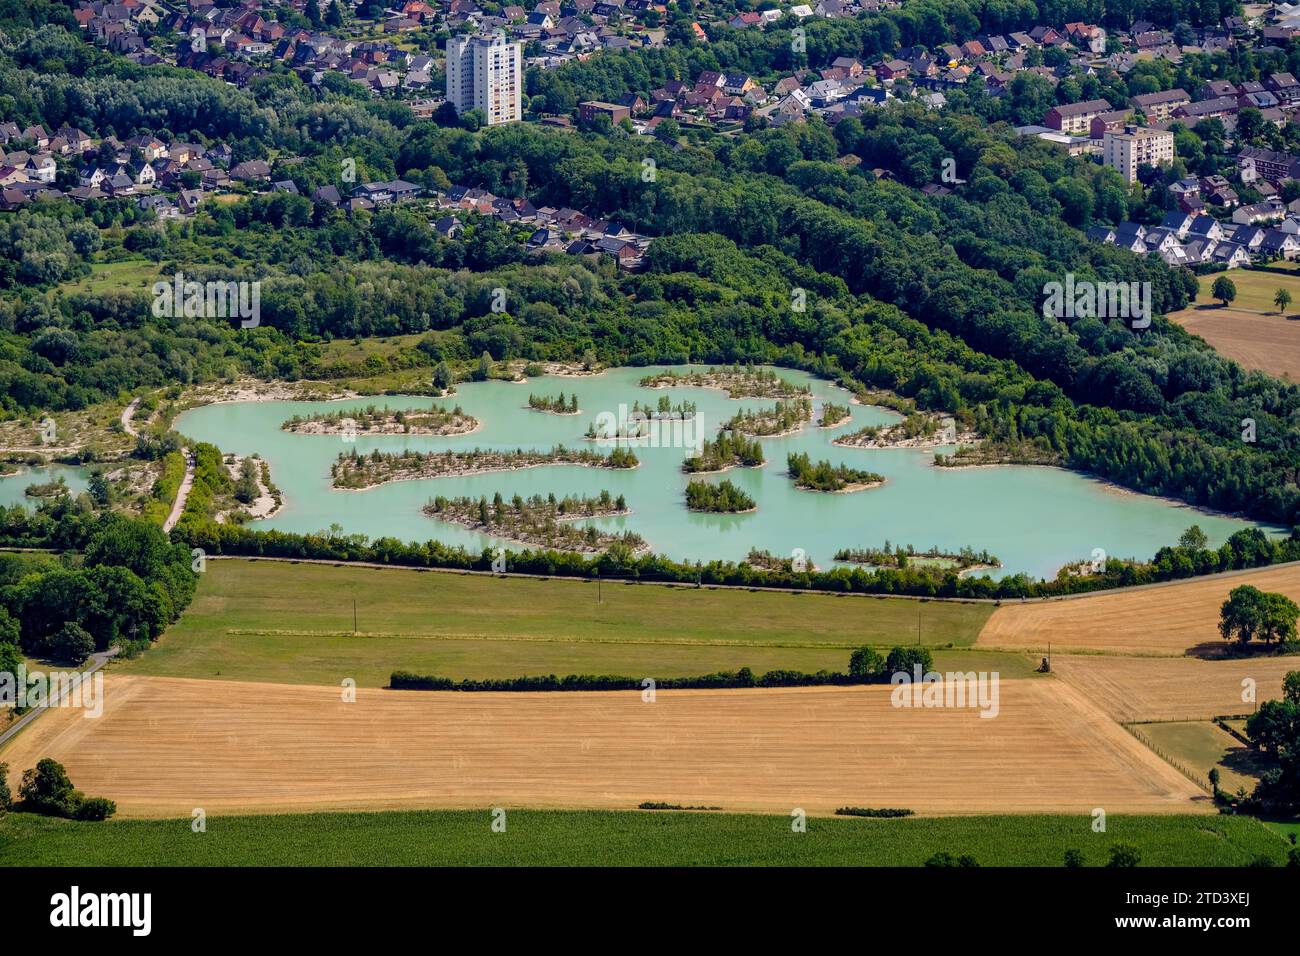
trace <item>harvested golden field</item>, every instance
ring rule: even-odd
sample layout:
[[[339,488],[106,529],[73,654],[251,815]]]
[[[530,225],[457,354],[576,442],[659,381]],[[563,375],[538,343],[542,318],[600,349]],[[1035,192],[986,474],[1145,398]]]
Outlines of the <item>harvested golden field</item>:
[[[1185,813],[1211,809],[1204,794],[1061,680],[1003,680],[998,717],[985,720],[976,709],[909,709],[892,707],[890,686],[660,692],[655,703],[644,703],[638,693],[427,693],[360,689],[353,704],[329,687],[115,675],[106,678],[104,716],[93,721],[72,710],[50,711],[0,753],[14,777],[46,755],[63,762],[75,784],[86,793],[112,797],[123,816],[189,816],[194,807],[214,812],[417,807],[631,808],[646,800],[740,810],[829,814],[838,806],[908,807],[925,814],[1023,812]]]
[[[1053,654],[1052,671],[1120,722],[1204,720],[1215,716],[1253,713],[1255,705],[1242,699],[1244,679],[1254,680],[1256,699],[1261,702],[1281,696],[1282,679],[1289,670],[1300,670],[1300,657],[1283,657],[1231,660],[1203,660],[1195,658],[1125,658],[1096,655],[1074,656]]]
[[[1196,306],[1172,314],[1168,317],[1191,333],[1204,339],[1221,354],[1240,363],[1245,368],[1259,370],[1292,382],[1300,381],[1300,319],[1272,313],[1247,311],[1243,309]]]
[[[1300,602],[1300,563],[1210,576],[1186,581],[1107,592],[1079,598],[1002,606],[995,611],[981,631],[975,646],[1045,650],[1050,640],[1054,653],[1083,651],[1167,656],[1180,656],[1190,651],[1217,652],[1225,645],[1218,632],[1219,609],[1233,587],[1249,584],[1266,591],[1276,591]]]

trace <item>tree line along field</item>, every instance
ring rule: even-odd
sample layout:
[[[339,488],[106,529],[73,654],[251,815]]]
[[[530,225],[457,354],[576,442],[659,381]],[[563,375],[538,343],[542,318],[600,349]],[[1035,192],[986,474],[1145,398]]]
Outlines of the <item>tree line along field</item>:
[[[892,819],[808,818],[806,833],[792,833],[790,816],[699,812],[506,810],[506,832],[492,833],[490,808],[470,810],[207,817],[207,832],[193,833],[191,817],[161,820],[115,820],[95,825],[14,813],[0,821],[0,866],[186,866],[331,865],[490,866],[596,865],[607,866],[767,865],[918,866],[937,852],[972,855],[982,866],[1060,866],[1067,849],[1079,850],[1087,866],[1104,866],[1114,843],[1136,846],[1142,866],[1241,866],[1264,857],[1280,865],[1289,846],[1281,834],[1247,817],[1109,815],[1105,834],[1092,832],[1090,814]]]
[[[966,652],[993,608],[987,604],[681,587],[556,579],[547,580],[322,564],[223,559],[208,561],[194,600],[180,621],[141,658],[112,666],[133,674],[336,685],[346,675],[362,686],[381,687],[397,668],[457,678],[515,677],[527,674],[622,674],[628,676],[690,676],[747,666],[759,673],[772,669],[844,670],[851,648],[869,644],[885,648],[919,639],[927,646],[957,649],[940,653],[940,663],[1021,676],[1031,672],[1029,658],[1017,653]]]

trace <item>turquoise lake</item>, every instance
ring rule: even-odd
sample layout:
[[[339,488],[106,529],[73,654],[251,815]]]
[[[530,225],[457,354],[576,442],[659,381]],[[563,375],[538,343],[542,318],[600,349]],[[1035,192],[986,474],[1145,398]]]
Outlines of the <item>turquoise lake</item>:
[[[26,496],[25,491],[28,486],[35,484],[43,484],[62,476],[72,494],[78,494],[86,490],[90,474],[88,469],[57,465],[38,467],[23,466],[19,472],[0,478],[0,506],[10,507],[17,504],[32,505],[40,500]]]
[[[842,448],[831,444],[833,437],[864,426],[898,420],[894,411],[853,404],[851,420],[829,430],[809,424],[796,434],[763,440],[767,465],[703,477],[710,481],[730,480],[755,497],[757,512],[731,516],[690,513],[685,506],[681,448],[633,446],[642,464],[631,472],[557,465],[461,477],[395,482],[364,491],[333,490],[328,469],[341,451],[471,448],[548,449],[557,444],[609,450],[611,443],[586,443],[584,433],[601,412],[617,416],[620,405],[656,404],[661,396],[697,404],[705,438],[740,409],[770,406],[771,400],[728,398],[722,391],[693,387],[654,389],[638,386],[639,379],[663,367],[615,369],[590,377],[545,376],[525,382],[462,383],[450,398],[383,396],[328,402],[256,402],[207,405],[182,414],[176,429],[195,440],[212,442],[226,452],[264,456],[285,499],[282,510],[252,527],[311,533],[338,524],[351,533],[415,540],[435,539],[476,549],[509,543],[425,516],[420,509],[433,495],[594,495],[605,489],[626,496],[632,515],[595,521],[603,527],[636,530],[656,551],[678,559],[742,559],[753,546],[787,557],[800,548],[816,566],[829,567],[838,548],[892,544],[987,549],[1004,562],[1000,574],[1023,572],[1050,577],[1065,563],[1091,558],[1098,547],[1111,556],[1150,558],[1159,547],[1173,543],[1189,524],[1199,524],[1215,546],[1249,523],[1205,513],[1160,499],[1120,491],[1104,483],[1057,468],[1006,466],[950,470],[933,468],[931,450]],[[456,437],[362,436],[349,443],[337,435],[292,435],[280,429],[291,416],[365,407],[422,408],[460,406],[481,422],[475,433]],[[786,474],[786,455],[793,450],[886,475],[884,486],[847,495],[797,490]],[[528,394],[577,393],[581,414],[563,417],[526,408]],[[782,378],[811,386],[816,418],[823,401],[847,404],[850,395],[832,384],[798,372],[781,370]]]

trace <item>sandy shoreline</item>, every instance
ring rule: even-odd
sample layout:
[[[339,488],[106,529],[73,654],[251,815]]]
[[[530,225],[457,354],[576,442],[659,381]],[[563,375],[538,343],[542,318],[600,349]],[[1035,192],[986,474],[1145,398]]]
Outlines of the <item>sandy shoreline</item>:
[[[815,488],[795,482],[795,487],[799,490],[819,493],[842,494],[855,493],[880,487],[888,483],[882,479],[882,481],[866,483],[848,483],[843,488],[835,489],[821,489]]]

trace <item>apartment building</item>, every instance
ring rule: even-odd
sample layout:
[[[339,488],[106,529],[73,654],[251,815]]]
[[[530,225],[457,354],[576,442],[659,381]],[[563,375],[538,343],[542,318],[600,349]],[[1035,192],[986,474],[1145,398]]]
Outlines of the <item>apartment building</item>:
[[[1155,166],[1172,162],[1174,158],[1174,137],[1172,132],[1144,128],[1130,125],[1117,132],[1106,132],[1103,138],[1103,163],[1119,171],[1130,182],[1136,181],[1138,168],[1143,165]]]
[[[1048,110],[1044,117],[1042,125],[1055,130],[1077,136],[1087,136],[1093,119],[1100,114],[1112,111],[1113,107],[1103,98],[1079,103],[1056,106]]]
[[[460,114],[477,109],[484,115],[487,126],[522,121],[523,60],[522,43],[508,41],[503,33],[467,35],[449,38],[447,45],[446,80],[446,98]]]
[[[1166,91],[1137,95],[1129,99],[1130,106],[1143,112],[1148,118],[1150,124],[1164,123],[1171,119],[1175,110],[1190,105],[1192,101],[1190,96],[1183,89],[1172,89]]]

